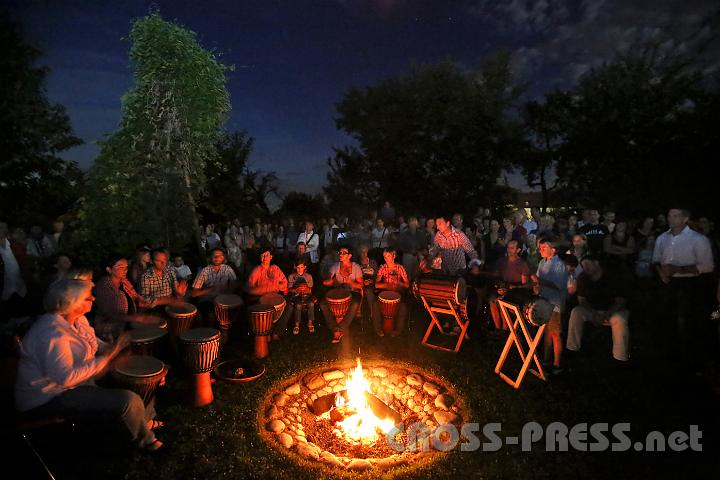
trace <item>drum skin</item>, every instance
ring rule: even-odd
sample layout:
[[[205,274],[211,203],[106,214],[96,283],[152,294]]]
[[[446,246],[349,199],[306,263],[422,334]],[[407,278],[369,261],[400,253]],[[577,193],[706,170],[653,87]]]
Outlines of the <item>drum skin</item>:
[[[275,314],[273,319],[273,323],[278,321],[282,315],[286,306],[286,300],[280,295],[276,293],[270,293],[264,295],[260,297],[259,302],[260,304],[273,306],[275,310]]]
[[[189,303],[184,303],[177,305],[168,305],[165,310],[170,319],[168,326],[171,334],[178,336],[188,330],[197,314],[197,308],[193,305]]]
[[[141,397],[147,406],[157,388],[165,377],[167,370],[163,362],[156,358],[150,356],[140,355],[129,356],[118,358],[113,367],[112,374],[113,378],[123,387],[135,392]]]

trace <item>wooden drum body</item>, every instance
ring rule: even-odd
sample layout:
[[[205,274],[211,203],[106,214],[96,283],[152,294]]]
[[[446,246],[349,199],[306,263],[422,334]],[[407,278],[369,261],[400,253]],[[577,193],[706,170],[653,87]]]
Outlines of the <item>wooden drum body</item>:
[[[256,358],[263,358],[267,357],[269,353],[268,344],[268,338],[272,331],[273,321],[277,311],[272,305],[261,304],[257,304],[248,308],[249,322],[251,331],[255,337],[255,344],[254,353]]]
[[[232,294],[222,294],[214,298],[214,309],[219,328],[223,333],[227,333],[236,319],[243,301],[241,296]]]
[[[193,305],[189,303],[183,303],[178,305],[170,305],[166,306],[165,310],[170,320],[168,323],[170,333],[174,336],[179,336],[189,329],[193,321],[197,314],[197,308]]]
[[[337,323],[340,323],[348,312],[352,297],[352,293],[348,290],[341,288],[335,288],[327,292],[325,299],[330,310],[335,317]]]
[[[394,330],[395,324],[394,317],[400,304],[401,298],[400,292],[392,291],[383,291],[379,293],[378,298],[380,309],[383,319],[383,323],[382,327],[385,334],[391,334]]]
[[[412,289],[414,296],[419,299],[422,297],[431,304],[446,305],[449,300],[453,305],[458,305],[464,303],[467,297],[466,286],[465,280],[461,277],[437,274],[423,274],[413,282]]]
[[[262,305],[268,305],[274,307],[275,313],[273,319],[273,323],[275,323],[279,320],[283,313],[286,307],[286,302],[285,298],[281,295],[276,293],[270,293],[264,295],[260,297],[259,302]]]
[[[158,346],[164,337],[168,334],[168,330],[155,326],[145,326],[133,329],[129,332],[131,352],[136,355],[158,356],[160,348]]]
[[[526,320],[532,325],[538,327],[547,323],[552,315],[554,307],[549,301],[542,297],[534,294],[529,289],[519,288],[511,289],[501,298],[506,302],[515,305],[523,314]]]
[[[194,373],[195,379],[194,404],[198,406],[206,405],[213,402],[213,395],[210,378],[210,373],[218,356],[221,336],[219,330],[208,328],[189,329],[179,337],[181,344],[182,359],[186,367]]]
[[[118,358],[114,365],[112,372],[113,378],[124,388],[126,388],[138,394],[143,400],[146,405],[150,402],[158,386],[161,385],[167,372],[164,363],[158,359],[150,356],[140,355],[133,355],[119,358]]]

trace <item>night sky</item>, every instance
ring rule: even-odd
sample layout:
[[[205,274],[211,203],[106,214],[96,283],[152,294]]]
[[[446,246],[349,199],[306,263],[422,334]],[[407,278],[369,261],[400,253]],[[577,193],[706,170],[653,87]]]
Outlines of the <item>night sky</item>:
[[[528,97],[537,97],[550,89],[568,87],[583,73],[640,41],[670,33],[680,40],[667,47],[682,50],[689,35],[710,35],[710,28],[702,21],[719,8],[716,0],[632,0],[536,1],[500,0],[453,1],[351,0],[164,1],[118,0],[110,1],[14,0],[8,3],[11,12],[21,23],[26,40],[45,51],[42,63],[52,69],[46,86],[50,100],[66,106],[76,133],[87,143],[64,154],[87,169],[100,149],[95,142],[116,129],[121,117],[120,98],[133,84],[129,66],[127,37],[133,19],[146,15],[153,4],[165,19],[175,21],[197,33],[202,45],[222,53],[222,62],[236,66],[227,79],[233,107],[227,130],[246,129],[257,141],[251,159],[253,167],[278,172],[283,190],[318,191],[325,181],[326,161],[334,147],[352,142],[335,128],[335,107],[349,87],[370,85],[384,78],[405,73],[411,64],[434,63],[449,59],[467,67],[475,67],[483,57],[502,49],[512,53],[516,78],[528,85]],[[522,182],[510,179],[518,187]]]

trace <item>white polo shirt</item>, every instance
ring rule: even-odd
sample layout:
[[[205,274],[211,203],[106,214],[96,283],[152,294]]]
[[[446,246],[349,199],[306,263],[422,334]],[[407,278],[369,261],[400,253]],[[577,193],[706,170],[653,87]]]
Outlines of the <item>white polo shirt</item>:
[[[673,235],[671,230],[666,231],[657,238],[653,254],[653,263],[666,264],[681,267],[695,265],[700,274],[712,272],[714,268],[713,256],[710,243],[708,238],[686,226],[678,235]],[[698,274],[680,273],[676,273],[672,277],[690,277],[697,276]]]

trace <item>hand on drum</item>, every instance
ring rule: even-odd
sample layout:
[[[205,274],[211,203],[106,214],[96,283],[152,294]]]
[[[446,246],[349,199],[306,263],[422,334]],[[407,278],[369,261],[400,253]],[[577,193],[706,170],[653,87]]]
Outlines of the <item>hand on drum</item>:
[[[160,323],[161,318],[159,315],[147,314],[140,313],[138,314],[129,315],[128,320],[131,322],[152,325],[156,325]]]
[[[183,297],[184,297],[187,291],[188,286],[188,282],[185,280],[180,280],[177,285],[176,288],[176,292],[178,296]]]

